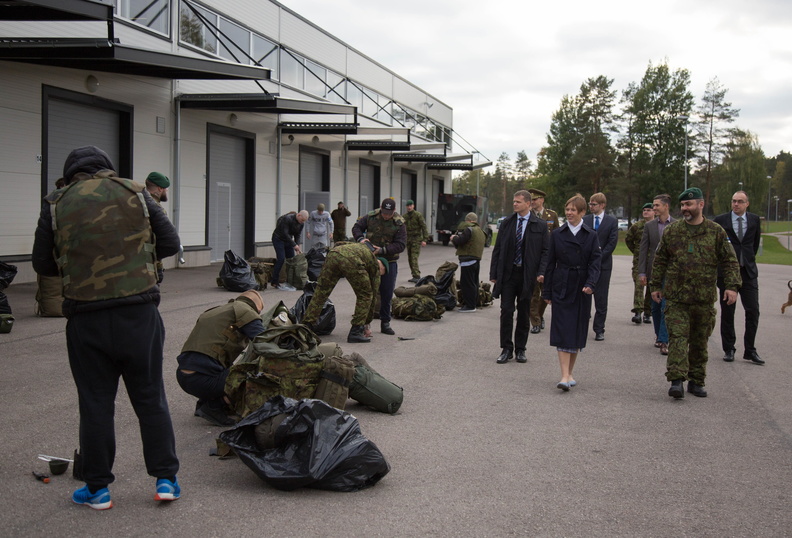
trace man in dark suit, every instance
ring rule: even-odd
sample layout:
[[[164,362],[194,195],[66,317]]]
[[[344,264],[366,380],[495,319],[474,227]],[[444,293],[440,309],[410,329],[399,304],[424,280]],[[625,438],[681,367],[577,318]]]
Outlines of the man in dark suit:
[[[758,215],[747,212],[749,202],[747,194],[743,191],[738,191],[733,196],[731,202],[732,211],[716,216],[714,221],[724,228],[733,247],[740,265],[742,284],[738,292],[745,312],[744,359],[759,364],[766,363],[758,354],[755,347],[755,339],[758,327],[759,313],[758,272],[755,259],[760,243],[760,219]],[[731,363],[734,359],[736,339],[734,325],[734,316],[736,304],[729,305],[721,299],[721,317],[720,330],[723,349],[725,353],[723,360]],[[722,299],[724,287],[723,276],[719,270],[717,283]]]
[[[647,286],[651,276],[653,260],[661,237],[667,225],[675,220],[670,215],[670,207],[671,199],[668,194],[660,194],[654,197],[652,205],[656,218],[646,223],[640,242],[638,264],[638,274],[642,285]],[[652,301],[651,308],[655,336],[655,346],[660,349],[661,354],[668,355],[669,338],[664,318],[665,300],[658,302]]]
[[[506,363],[516,354],[516,361],[522,363],[528,362],[525,352],[530,326],[529,319],[531,298],[535,284],[540,274],[544,274],[544,270],[549,242],[549,232],[546,222],[540,219],[531,210],[531,195],[528,191],[520,190],[515,193],[513,199],[514,213],[502,222],[491,259],[490,279],[493,284],[493,298],[501,298],[500,333],[500,346],[502,351],[496,362],[500,364]],[[514,327],[515,301],[517,313],[516,329]]]
[[[595,314],[593,322],[593,327],[596,342],[604,340],[605,324],[607,313],[609,286],[612,270],[612,254],[618,243],[618,222],[616,218],[604,213],[607,201],[606,196],[600,192],[592,195],[588,204],[591,212],[583,217],[583,222],[597,233],[602,254],[601,261],[601,270],[600,277],[594,292]]]

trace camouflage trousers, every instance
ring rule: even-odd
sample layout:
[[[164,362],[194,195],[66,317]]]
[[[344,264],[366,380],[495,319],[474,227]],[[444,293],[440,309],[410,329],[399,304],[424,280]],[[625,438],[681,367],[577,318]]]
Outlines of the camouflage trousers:
[[[534,286],[533,294],[531,299],[530,308],[530,322],[531,326],[540,326],[547,306],[547,303],[542,299],[541,295],[543,288],[543,284],[537,282]]]
[[[333,234],[333,241],[336,242],[345,241],[346,237],[345,230],[334,229]]]
[[[302,322],[307,323],[316,322],[325,303],[341,277],[346,278],[356,295],[356,302],[355,309],[351,324],[355,326],[369,324],[373,318],[374,308],[374,296],[377,291],[373,289],[369,275],[362,263],[350,263],[349,259],[330,251],[327,255],[326,260],[318,279],[315,291]]]
[[[651,315],[651,295],[648,286],[642,286],[637,270],[633,270],[632,276],[634,283],[634,288],[633,307],[631,311],[634,313],[642,313],[646,315]]]
[[[416,241],[408,240],[407,245],[406,244],[407,250],[410,270],[413,278],[420,278],[421,275],[418,260],[420,254],[421,248],[421,241]]]
[[[716,317],[716,310],[713,304],[685,304],[667,300],[664,315],[669,337],[669,352],[667,360],[667,380],[671,381],[679,379],[692,381],[697,384],[703,386],[705,382],[708,353],[707,346],[709,338],[714,328]]]

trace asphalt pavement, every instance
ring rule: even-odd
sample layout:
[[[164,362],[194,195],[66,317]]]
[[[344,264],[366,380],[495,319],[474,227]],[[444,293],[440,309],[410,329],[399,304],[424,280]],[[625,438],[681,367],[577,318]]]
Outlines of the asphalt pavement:
[[[70,503],[70,493],[82,485],[66,473],[45,484],[34,479],[31,471],[47,471],[37,453],[69,457],[78,445],[78,401],[67,362],[63,318],[36,318],[33,313],[35,284],[12,285],[6,292],[16,320],[12,333],[0,334],[2,458],[0,476],[6,488],[0,522],[5,536],[461,536],[778,536],[791,534],[790,487],[792,476],[792,416],[790,402],[792,312],[779,313],[789,292],[790,267],[759,265],[761,315],[757,348],[768,364],[761,366],[742,360],[742,324],[738,322],[738,359],[724,363],[717,328],[709,342],[708,398],[668,398],[664,359],[654,347],[652,325],[631,323],[630,257],[615,256],[605,342],[590,340],[575,366],[578,386],[565,394],[555,387],[560,375],[556,351],[549,346],[549,329],[529,337],[528,363],[497,365],[499,304],[466,315],[452,310],[435,322],[392,321],[397,335],[415,339],[404,342],[378,332],[375,320],[373,343],[349,345],[345,342],[354,303],[352,288],[342,280],[331,297],[337,308],[338,328],[323,341],[338,341],[345,352],[358,351],[384,376],[404,388],[404,403],[397,415],[378,414],[350,400],[346,409],[359,419],[363,434],[378,445],[393,469],[375,486],[352,494],[306,489],[286,493],[270,488],[238,460],[220,460],[209,455],[220,429],[193,415],[194,398],[182,392],[175,379],[176,357],[200,313],[237,295],[214,285],[220,266],[167,270],[160,309],[166,328],[166,385],[181,464],[182,499],[162,506],[154,501],[154,479],[146,476],[136,418],[122,385],[116,405],[117,452],[112,510],[98,512]],[[424,274],[432,273],[446,260],[455,261],[453,248],[435,244],[425,247],[419,260]],[[266,305],[282,300],[291,307],[300,293],[267,289],[263,294]],[[398,285],[409,285],[407,259],[401,259]],[[481,277],[486,281],[491,250],[486,248]]]

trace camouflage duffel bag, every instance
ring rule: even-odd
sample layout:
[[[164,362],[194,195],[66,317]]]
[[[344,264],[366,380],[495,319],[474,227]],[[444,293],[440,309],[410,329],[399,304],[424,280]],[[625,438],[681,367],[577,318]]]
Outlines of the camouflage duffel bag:
[[[392,316],[398,319],[403,319],[407,321],[430,321],[441,318],[445,308],[437,304],[433,297],[425,295],[415,295],[411,297],[395,297],[392,301],[391,308]]]
[[[243,418],[260,407],[273,396],[280,395],[293,399],[313,398],[319,381],[325,358],[318,349],[319,339],[303,325],[286,325],[277,327],[271,327],[253,339],[239,360],[231,366],[225,385],[225,392],[231,403],[232,409]]]
[[[250,257],[248,261],[261,290],[266,289],[270,281],[272,281],[272,275],[276,261],[276,258]]]
[[[325,356],[319,382],[313,398],[319,399],[340,410],[344,410],[347,401],[349,397],[349,388],[355,375],[355,367],[351,360],[341,356],[332,355]]]

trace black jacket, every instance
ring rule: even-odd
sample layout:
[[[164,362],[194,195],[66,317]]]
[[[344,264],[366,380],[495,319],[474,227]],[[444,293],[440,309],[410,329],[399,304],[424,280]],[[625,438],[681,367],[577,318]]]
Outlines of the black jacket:
[[[521,300],[530,299],[538,275],[544,275],[547,259],[547,253],[549,242],[549,232],[546,222],[538,218],[533,212],[529,210],[523,242],[523,262],[522,267],[524,283]],[[490,280],[494,280],[493,295],[494,299],[500,297],[503,282],[511,276],[514,265],[514,257],[516,245],[516,227],[518,219],[518,214],[514,213],[502,222],[492,254],[490,270]]]
[[[612,254],[618,243],[618,221],[615,217],[603,213],[602,219],[596,232],[601,250],[601,268],[602,272],[612,271]],[[590,213],[583,216],[583,222],[594,232],[594,215]]]
[[[297,245],[303,230],[304,224],[297,221],[297,213],[288,213],[278,218],[274,232],[273,230],[272,239],[276,238],[293,247]]]
[[[715,216],[714,221],[724,228],[733,247],[739,263],[747,278],[753,279],[758,277],[758,269],[756,265],[755,257],[760,245],[761,235],[761,228],[760,217],[755,214],[747,212],[744,215],[746,220],[742,242],[737,238],[737,231],[733,227],[731,212]],[[719,266],[719,277],[721,271]]]

